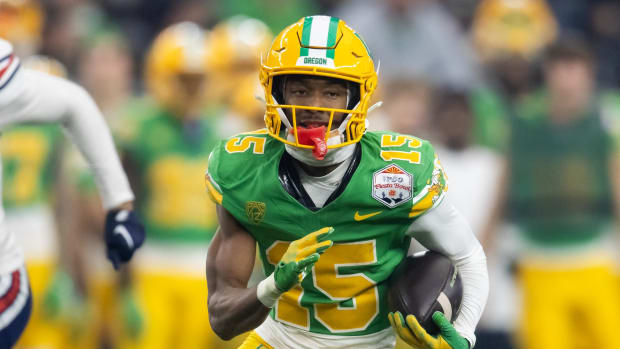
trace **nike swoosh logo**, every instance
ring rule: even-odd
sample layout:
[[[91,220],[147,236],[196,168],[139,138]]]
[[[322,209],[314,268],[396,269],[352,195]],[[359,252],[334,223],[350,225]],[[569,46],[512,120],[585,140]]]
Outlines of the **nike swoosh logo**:
[[[134,249],[134,242],[129,232],[125,226],[122,225],[118,225],[114,228],[113,233],[121,236],[125,241],[130,249]]]
[[[378,214],[382,213],[382,211],[378,211],[363,215],[361,215],[360,216],[359,211],[356,211],[354,218],[355,221],[360,221],[365,220],[371,217],[378,215]]]

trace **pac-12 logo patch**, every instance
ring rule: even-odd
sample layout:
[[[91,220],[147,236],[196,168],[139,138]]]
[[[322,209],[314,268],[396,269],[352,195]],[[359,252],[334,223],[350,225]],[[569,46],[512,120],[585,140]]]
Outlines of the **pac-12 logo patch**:
[[[396,207],[403,203],[407,202],[412,196],[412,190],[413,176],[395,164],[392,164],[374,173],[372,187],[372,197],[390,208]]]
[[[257,224],[261,223],[264,217],[266,209],[266,205],[262,202],[252,201],[248,201],[245,206],[246,212],[247,217],[252,223]]]

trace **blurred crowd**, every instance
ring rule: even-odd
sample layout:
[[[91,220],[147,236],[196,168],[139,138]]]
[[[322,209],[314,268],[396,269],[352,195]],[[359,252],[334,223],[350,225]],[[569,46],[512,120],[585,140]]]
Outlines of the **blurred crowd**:
[[[431,140],[450,179],[450,198],[466,217],[486,249],[491,282],[489,302],[478,328],[477,348],[620,349],[620,280],[614,253],[618,248],[616,220],[620,213],[620,142],[620,2],[612,0],[176,0],[0,0],[0,36],[12,41],[25,66],[72,79],[88,89],[108,120],[137,197],[149,238],[130,266],[117,275],[105,261],[99,229],[102,219],[93,181],[78,156],[65,148],[57,126],[21,126],[3,134],[0,145],[3,164],[3,197],[9,226],[23,240],[35,303],[33,317],[17,348],[237,348],[240,338],[227,343],[218,340],[209,328],[206,305],[205,254],[217,226],[214,210],[204,191],[203,178],[208,156],[216,141],[236,133],[264,127],[258,71],[261,53],[267,49],[276,33],[305,15],[326,14],[339,17],[361,34],[380,69],[377,99],[384,105],[369,115],[371,129],[388,129]],[[255,279],[263,277],[258,266]]]

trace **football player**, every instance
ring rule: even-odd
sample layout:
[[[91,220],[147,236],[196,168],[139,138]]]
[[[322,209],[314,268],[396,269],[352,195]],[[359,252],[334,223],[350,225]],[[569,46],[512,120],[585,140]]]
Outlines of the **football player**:
[[[620,338],[617,334],[620,323],[620,292],[615,274],[617,246],[612,238],[616,230],[614,222],[619,217],[620,183],[618,173],[620,162],[618,147],[620,118],[617,95],[597,91],[595,58],[587,44],[576,38],[567,37],[559,40],[548,47],[543,57],[544,88],[524,98],[512,118],[508,164],[506,170],[510,221],[517,229],[519,252],[517,263],[517,280],[522,291],[522,310],[519,322],[518,339],[523,348],[620,348]]]
[[[394,331],[415,348],[469,348],[475,344],[474,330],[485,304],[488,288],[485,254],[467,223],[446,197],[446,178],[430,143],[419,138],[390,132],[366,132],[366,116],[377,79],[373,60],[361,37],[337,17],[308,16],[288,27],[277,36],[262,63],[260,74],[267,104],[265,118],[267,128],[234,136],[220,143],[211,154],[205,182],[210,196],[216,204],[220,227],[209,249],[207,260],[208,305],[211,324],[215,332],[224,339],[253,330],[240,348],[393,348],[395,341]],[[432,317],[442,330],[437,337],[431,336],[420,326],[413,315],[387,312],[387,279],[406,254],[412,238],[452,259],[460,270],[464,286],[463,304],[453,325],[439,312]],[[268,277],[252,288],[246,287],[254,261],[256,243]]]
[[[183,22],[164,29],[155,39],[146,57],[145,79],[148,95],[123,118],[125,131],[121,142],[131,179],[138,183],[141,199],[137,206],[145,220],[145,225],[151,236],[134,262],[135,288],[139,304],[145,315],[144,332],[138,340],[138,347],[151,349],[176,347],[189,349],[211,347],[223,348],[221,340],[210,330],[206,308],[198,306],[204,297],[204,258],[208,244],[217,228],[214,206],[205,195],[202,181],[195,181],[195,174],[201,175],[209,154],[218,140],[210,114],[205,111],[206,89],[209,76],[209,33],[195,23]]]
[[[13,54],[12,45],[7,41],[0,39],[0,128],[5,129],[11,125],[28,122],[53,123],[61,124],[86,158],[95,175],[104,206],[107,211],[105,227],[105,238],[108,257],[116,268],[131,258],[134,252],[144,241],[144,230],[133,209],[133,201],[134,197],[115,151],[113,142],[107,127],[97,107],[87,93],[80,87],[66,80],[43,73],[26,69],[20,69],[19,58]],[[27,322],[31,311],[32,301],[28,279],[24,266],[24,258],[23,253],[15,241],[14,234],[1,225],[0,233],[0,347],[10,348],[19,337]]]
[[[108,264],[101,247],[99,224],[104,218],[97,195],[95,183],[90,171],[78,152],[73,149],[65,154],[62,172],[67,185],[63,186],[63,201],[69,201],[74,208],[66,219],[73,223],[63,225],[62,238],[74,241],[79,239],[80,248],[65,252],[64,259],[70,267],[72,279],[61,276],[54,279],[60,282],[56,282],[46,295],[50,305],[58,304],[57,317],[70,325],[73,348],[86,349],[103,346],[124,348],[130,346],[140,335],[145,323],[131,283],[131,268],[124,268],[123,273],[117,273]],[[123,138],[118,135],[128,126],[121,117],[131,100],[131,89],[132,77],[129,52],[123,37],[115,32],[102,32],[90,41],[79,62],[77,78],[89,92],[104,115],[117,144]],[[67,297],[65,281],[80,286],[83,312],[85,316],[77,317],[74,304],[62,301]],[[27,328],[25,336],[29,333]],[[67,348],[66,344],[61,348]]]

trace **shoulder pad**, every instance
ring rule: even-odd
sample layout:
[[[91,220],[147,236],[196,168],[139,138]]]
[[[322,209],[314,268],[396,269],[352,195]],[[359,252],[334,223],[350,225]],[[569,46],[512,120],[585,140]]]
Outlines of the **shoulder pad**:
[[[221,195],[226,188],[242,181],[247,178],[251,177],[259,165],[271,161],[267,158],[272,154],[266,154],[270,144],[274,143],[281,144],[280,142],[272,139],[267,133],[266,129],[262,129],[256,131],[237,134],[219,142],[209,156],[207,175],[207,188],[210,196],[216,203],[221,203]]]

